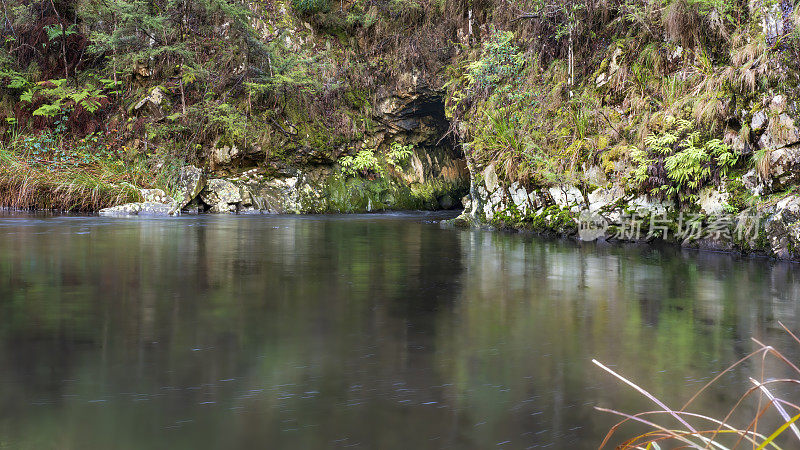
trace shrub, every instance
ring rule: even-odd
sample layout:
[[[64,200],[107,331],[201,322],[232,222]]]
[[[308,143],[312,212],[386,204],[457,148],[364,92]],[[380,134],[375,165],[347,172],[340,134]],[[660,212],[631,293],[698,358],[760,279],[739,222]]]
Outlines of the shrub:
[[[475,91],[482,91],[486,92],[495,87],[502,81],[519,75],[524,65],[524,56],[513,42],[514,34],[510,31],[494,32],[490,38],[483,44],[481,58],[469,64],[467,74],[468,86]]]
[[[326,12],[330,10],[330,0],[292,0],[291,4],[294,10],[300,14],[307,15],[316,13],[321,12]]]

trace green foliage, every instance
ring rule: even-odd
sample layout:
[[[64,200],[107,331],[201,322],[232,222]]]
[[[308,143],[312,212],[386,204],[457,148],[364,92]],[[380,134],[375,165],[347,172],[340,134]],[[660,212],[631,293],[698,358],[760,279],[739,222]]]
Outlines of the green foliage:
[[[387,152],[386,157],[387,163],[397,169],[401,169],[403,165],[407,162],[413,153],[414,146],[410,144],[408,145],[403,145],[398,142],[393,142],[390,147],[390,150]]]
[[[46,102],[33,111],[33,116],[55,117],[76,106],[80,106],[88,112],[93,113],[99,109],[101,100],[107,96],[102,93],[102,89],[90,84],[82,88],[75,88],[69,85],[66,79],[54,79],[31,86],[20,95],[20,101],[29,103],[33,103],[36,99],[42,99]]]
[[[697,191],[701,184],[711,176],[711,169],[708,164],[712,156],[706,151],[705,146],[697,146],[697,138],[693,137],[688,137],[682,145],[682,149],[673,155],[666,157],[665,164],[669,178],[676,184],[670,188],[669,192]],[[700,135],[696,131],[693,135]]]
[[[468,65],[466,74],[469,88],[478,91],[487,91],[495,87],[505,79],[518,77],[524,65],[524,57],[513,42],[514,33],[510,31],[495,32],[483,43],[481,58]]]
[[[360,151],[354,156],[344,156],[338,160],[345,177],[364,177],[371,178],[373,177],[382,178],[387,174],[388,165],[397,170],[401,170],[403,166],[413,154],[413,145],[403,145],[397,142],[393,142],[384,156],[380,154],[376,155],[375,151],[366,149]]]
[[[320,12],[325,12],[330,10],[330,0],[291,0],[291,4],[293,9],[299,13],[304,15],[317,13]]]
[[[382,175],[382,165],[372,150],[360,150],[355,157],[351,156],[346,156],[339,159],[338,161],[342,168],[343,173],[347,176],[351,177],[375,175]]]
[[[62,39],[77,33],[75,24],[72,24],[66,28],[61,25],[53,25],[45,26],[44,29],[47,35],[49,41],[51,42],[60,38]]]
[[[247,130],[247,117],[234,107],[226,102],[205,110],[204,112],[211,125],[218,128],[220,134],[227,143],[231,144],[235,144],[246,136]]]
[[[306,51],[291,51],[283,45],[284,39],[276,39],[265,47],[264,51],[269,55],[269,71],[260,73],[245,83],[248,92],[258,101],[265,101],[280,95],[285,95],[293,97],[301,97],[305,95],[314,95],[322,91],[319,73],[330,68],[328,55],[323,51],[310,52]],[[330,91],[338,86],[334,83],[327,87]]]
[[[683,200],[694,199],[695,193],[715,175],[723,176],[736,165],[738,158],[732,151],[729,146],[718,139],[707,139],[696,129],[693,121],[667,116],[664,120],[664,129],[658,134],[652,133],[645,138],[646,150],[631,147],[630,157],[634,167],[630,179],[634,185],[651,193],[661,193]],[[663,180],[657,176],[659,164],[663,164],[667,178]]]

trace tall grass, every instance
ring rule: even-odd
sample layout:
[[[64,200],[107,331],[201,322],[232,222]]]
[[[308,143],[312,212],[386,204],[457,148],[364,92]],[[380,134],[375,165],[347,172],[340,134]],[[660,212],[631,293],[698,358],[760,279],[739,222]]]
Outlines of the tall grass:
[[[156,177],[142,164],[126,162],[122,159],[93,154],[80,148],[66,151],[61,147],[48,147],[46,139],[33,140],[22,143],[18,141],[6,146],[0,143],[0,207],[25,210],[51,210],[88,212],[123,203],[140,200],[141,195],[137,186],[148,187],[156,181]]]
[[[641,387],[596,360],[592,362],[657,405],[655,410],[631,414],[596,406],[597,410],[617,415],[624,418],[610,429],[599,448],[604,448],[627,422],[637,422],[648,427],[650,431],[624,440],[615,448],[622,449],[655,449],[668,448],[725,449],[748,448],[760,450],[767,448],[800,448],[800,431],[796,423],[800,418],[800,405],[781,397],[778,389],[784,386],[800,386],[800,368],[776,349],[753,339],[757,346],[755,350],[720,373],[696,393],[678,410],[671,409],[663,402]],[[710,386],[716,382],[724,375],[743,363],[754,358],[762,360],[759,380],[750,377],[751,386],[741,396],[724,417],[718,418],[688,411],[694,401]],[[767,378],[766,362],[770,359],[786,366],[793,377]],[[745,402],[753,399],[754,394],[758,396],[756,414],[752,417],[741,418],[740,409]],[[771,412],[778,425],[765,429],[764,422],[774,423],[767,415]],[[800,339],[781,323],[785,331],[800,345]],[[734,425],[743,423],[744,427]]]

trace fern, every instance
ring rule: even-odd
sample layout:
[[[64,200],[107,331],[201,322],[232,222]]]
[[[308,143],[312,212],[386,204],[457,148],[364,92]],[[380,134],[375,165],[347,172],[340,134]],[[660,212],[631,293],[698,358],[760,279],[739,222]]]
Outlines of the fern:
[[[644,140],[646,151],[632,148],[631,157],[634,167],[630,179],[641,188],[653,181],[648,175],[649,168],[655,164],[662,157],[669,182],[658,186],[648,186],[654,191],[670,197],[676,197],[684,200],[694,198],[696,191],[709,181],[714,173],[724,175],[737,164],[738,158],[728,145],[717,139],[706,140],[700,130],[697,130],[694,121],[667,115],[664,119],[665,130],[659,134],[651,133]]]
[[[708,164],[710,157],[703,148],[693,147],[689,147],[665,159],[665,168],[667,169],[668,177],[677,184],[676,189],[680,192],[687,188],[691,190],[695,190],[699,188],[702,182],[711,175],[711,170]]]
[[[343,173],[347,176],[354,177],[375,173],[382,177],[383,171],[380,162],[372,150],[362,150],[357,153],[355,157],[351,156],[346,156],[339,159],[339,164],[341,165]]]
[[[398,169],[402,168],[402,165],[412,156],[413,145],[403,145],[397,142],[391,144],[390,151],[387,153],[386,158],[388,163],[395,168]]]
[[[61,111],[61,105],[60,101],[56,101],[55,103],[51,104],[45,104],[36,109],[32,114],[33,116],[37,116],[52,117],[57,116]]]

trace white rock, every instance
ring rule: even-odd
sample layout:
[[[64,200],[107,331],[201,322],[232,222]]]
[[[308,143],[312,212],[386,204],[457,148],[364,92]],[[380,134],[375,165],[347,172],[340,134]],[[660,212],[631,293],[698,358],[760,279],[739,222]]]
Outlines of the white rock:
[[[583,203],[583,196],[579,189],[570,185],[563,185],[559,186],[555,186],[548,189],[550,195],[558,206],[563,209],[582,209],[581,206]]]
[[[703,212],[708,215],[721,215],[725,213],[731,195],[723,190],[721,191],[713,187],[704,187],[699,193],[699,204]]]
[[[484,183],[488,192],[494,192],[499,186],[499,181],[496,172],[494,164],[490,164],[483,170]]]
[[[620,186],[615,185],[608,188],[604,188],[596,189],[587,195],[589,202],[589,210],[593,212],[597,211],[605,207],[613,204],[625,196],[624,191]]]

